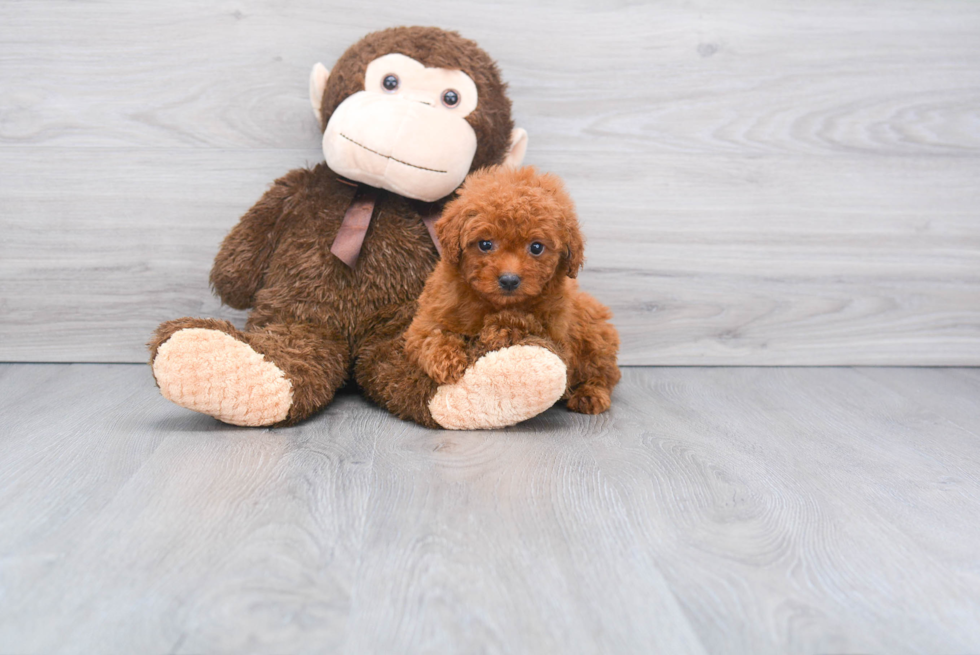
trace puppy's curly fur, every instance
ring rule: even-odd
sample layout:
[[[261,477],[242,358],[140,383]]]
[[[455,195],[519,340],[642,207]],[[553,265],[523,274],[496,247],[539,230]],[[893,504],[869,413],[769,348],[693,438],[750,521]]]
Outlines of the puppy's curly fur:
[[[568,367],[568,381],[565,396],[569,410],[589,414],[601,413],[610,407],[612,389],[622,376],[615,362],[620,341],[608,308],[580,290],[575,279],[584,262],[584,245],[574,206],[559,177],[539,173],[532,167],[513,169],[498,166],[471,173],[460,190],[458,198],[448,204],[435,228],[444,250],[441,261],[427,281],[419,300],[419,310],[406,333],[406,354],[440,385],[458,381],[471,363],[467,348],[475,339],[491,350],[535,340],[556,351]]]

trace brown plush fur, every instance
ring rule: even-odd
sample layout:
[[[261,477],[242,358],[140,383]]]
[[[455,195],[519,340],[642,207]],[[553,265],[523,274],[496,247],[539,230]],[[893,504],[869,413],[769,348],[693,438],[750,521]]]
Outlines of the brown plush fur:
[[[323,163],[311,169],[294,169],[275,183],[225,238],[211,272],[211,284],[224,303],[239,309],[253,309],[243,332],[223,320],[185,318],[161,324],[150,344],[151,364],[159,347],[179,329],[190,327],[217,329],[246,343],[280,368],[292,384],[293,404],[283,424],[292,424],[328,404],[340,386],[353,377],[371,399],[402,417],[436,428],[427,406],[437,386],[404,357],[401,335],[411,320],[418,295],[439,257],[421,218],[431,206],[380,190],[372,219],[357,265],[352,271],[329,251],[356,188],[342,181]],[[332,69],[325,92],[325,119],[350,94],[362,88],[366,63],[381,55],[395,51],[414,57],[424,64],[465,70],[476,82],[480,95],[478,108],[468,117],[480,140],[473,168],[503,160],[513,126],[509,103],[494,62],[472,42],[435,28],[394,28],[369,35],[349,49]]]
[[[472,362],[468,341],[476,337],[490,351],[525,342],[534,336],[552,341],[568,367],[567,405],[573,411],[591,414],[603,412],[611,405],[610,392],[621,376],[615,360],[619,344],[618,333],[609,322],[611,311],[580,289],[574,279],[583,263],[584,247],[572,201],[557,176],[538,174],[533,168],[513,169],[496,167],[471,174],[459,191],[459,197],[448,204],[435,227],[445,252],[421,294],[418,312],[405,335],[407,355],[439,384],[456,382]],[[515,290],[507,291],[499,284],[503,275],[517,275],[521,281]],[[532,243],[542,244],[545,250],[536,256],[529,248]],[[493,244],[489,252],[481,249],[480,242]]]

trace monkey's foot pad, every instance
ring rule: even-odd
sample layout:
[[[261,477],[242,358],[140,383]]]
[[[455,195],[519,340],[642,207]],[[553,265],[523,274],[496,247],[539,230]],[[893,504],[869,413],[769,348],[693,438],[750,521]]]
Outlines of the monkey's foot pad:
[[[175,333],[159,347],[153,363],[153,373],[164,397],[182,407],[206,414],[226,423],[242,426],[262,426],[271,425],[285,419],[292,403],[292,385],[280,369],[246,344],[223,332],[202,328],[186,328]]]
[[[468,368],[460,382],[439,387],[428,407],[435,421],[447,429],[489,429],[510,426],[537,415],[549,408],[560,399],[566,388],[566,367],[559,357],[544,347],[519,345],[487,353]]]

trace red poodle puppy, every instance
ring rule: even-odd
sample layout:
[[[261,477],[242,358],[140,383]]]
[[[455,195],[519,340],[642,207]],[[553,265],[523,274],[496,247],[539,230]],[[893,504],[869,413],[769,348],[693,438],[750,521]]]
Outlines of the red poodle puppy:
[[[579,289],[575,278],[584,261],[584,245],[573,203],[559,178],[528,167],[520,169],[495,167],[472,173],[434,227],[444,250],[419,299],[419,310],[406,333],[406,352],[438,384],[450,384],[459,380],[470,363],[466,346],[477,338],[486,348],[499,349],[538,338],[554,347],[567,366],[568,380],[564,397],[570,410],[593,415],[609,409],[611,390],[621,377],[616,361],[619,339],[609,309]]]

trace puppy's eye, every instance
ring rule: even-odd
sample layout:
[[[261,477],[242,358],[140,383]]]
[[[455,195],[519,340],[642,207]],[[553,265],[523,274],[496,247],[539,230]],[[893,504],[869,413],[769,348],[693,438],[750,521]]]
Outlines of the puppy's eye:
[[[389,74],[382,79],[382,85],[385,90],[390,92],[396,90],[399,85],[399,81],[398,77],[394,74]]]
[[[493,245],[492,241],[486,240],[481,240],[478,244],[479,249],[484,252],[488,252],[492,249]]]
[[[544,251],[545,247],[542,243],[538,242],[532,242],[529,247],[529,251],[532,255],[537,256],[541,255]]]

